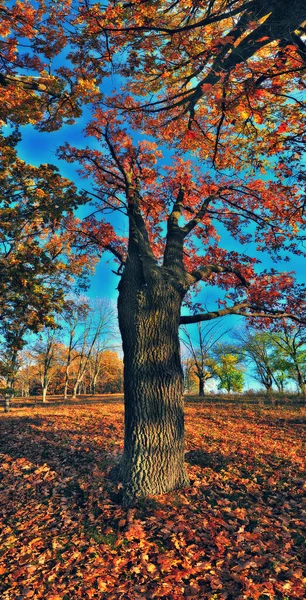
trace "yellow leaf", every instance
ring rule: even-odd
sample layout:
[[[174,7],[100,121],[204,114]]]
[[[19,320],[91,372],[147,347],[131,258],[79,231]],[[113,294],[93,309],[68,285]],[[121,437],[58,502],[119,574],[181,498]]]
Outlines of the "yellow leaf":
[[[98,578],[97,581],[99,591],[103,591],[102,592],[107,590],[107,585],[103,579],[102,578]]]

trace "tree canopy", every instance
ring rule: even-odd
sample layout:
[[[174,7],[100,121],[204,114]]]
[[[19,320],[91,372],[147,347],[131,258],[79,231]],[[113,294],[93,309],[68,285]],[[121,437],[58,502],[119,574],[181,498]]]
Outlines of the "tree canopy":
[[[3,57],[4,73],[1,80],[6,118],[20,124],[32,122],[39,128],[55,129],[79,116],[83,105],[90,104],[93,116],[85,129],[90,145],[79,149],[65,145],[59,156],[82,162],[84,173],[95,181],[93,193],[101,212],[121,211],[131,219],[132,205],[140,214],[136,228],[146,227],[150,245],[142,245],[142,260],[164,260],[165,265],[173,262],[173,247],[181,246],[181,276],[185,290],[200,280],[225,288],[227,293],[215,313],[192,318],[196,320],[229,313],[260,316],[265,314],[298,313],[297,304],[305,292],[294,285],[293,272],[279,274],[275,269],[260,272],[258,256],[229,251],[221,244],[223,227],[241,244],[255,243],[257,249],[279,259],[289,253],[302,253],[305,178],[300,161],[303,134],[305,44],[303,40],[304,2],[296,0],[289,7],[285,2],[260,0],[255,2],[164,2],[108,3],[107,7],[91,2],[64,2],[55,7],[53,2],[39,2],[35,12],[31,2],[3,8]],[[108,222],[100,219],[91,221],[91,234],[102,248],[112,251],[122,264],[128,247]],[[171,163],[166,166],[161,156],[166,143],[172,147]],[[114,93],[104,93],[105,83],[115,73]],[[24,53],[22,42],[25,36],[32,51]],[[141,130],[142,135],[135,138],[132,128]]]
[[[38,331],[44,324],[55,325],[54,317],[62,308],[65,294],[77,280],[81,280],[95,263],[89,245],[82,246],[82,226],[74,214],[74,208],[87,201],[85,195],[78,194],[75,186],[66,179],[61,177],[56,167],[46,163],[37,167],[26,163],[18,158],[16,148],[19,137],[16,132],[8,136],[1,136],[0,157],[0,213],[1,217],[0,234],[0,265],[1,271],[0,294],[0,328],[8,344],[21,348],[25,331]]]

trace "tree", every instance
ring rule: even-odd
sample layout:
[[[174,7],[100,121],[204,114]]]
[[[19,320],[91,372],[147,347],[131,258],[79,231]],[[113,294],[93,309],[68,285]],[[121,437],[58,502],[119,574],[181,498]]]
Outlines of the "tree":
[[[254,376],[265,388],[268,393],[272,391],[272,387],[275,380],[274,371],[279,368],[277,364],[275,370],[275,356],[273,356],[273,352],[275,349],[272,343],[271,337],[268,332],[253,332],[249,329],[244,332],[240,332],[236,334],[236,338],[240,343],[240,352],[243,359],[249,364],[254,365]]]
[[[94,264],[94,255],[89,243],[83,244],[81,224],[72,211],[87,200],[84,194],[78,194],[75,185],[60,176],[56,167],[46,164],[35,167],[27,164],[17,157],[16,147],[20,137],[16,132],[6,137],[0,135],[0,214],[1,218],[0,231],[0,330],[6,342],[7,349],[13,358],[23,348],[25,336],[28,332],[37,332],[44,326],[55,326],[55,314],[62,310],[65,294],[78,284],[85,285],[87,276]]]
[[[103,350],[100,355],[100,378],[98,384],[100,389],[100,393],[113,393],[122,391],[123,367],[122,361],[119,357],[117,352],[113,350]]]
[[[89,364],[96,346],[103,341],[104,348],[105,348],[109,337],[114,316],[112,309],[106,301],[95,302],[91,302],[90,309],[86,314],[84,319],[82,337],[76,349],[77,351],[77,365],[73,387],[72,399],[76,397],[79,388],[89,367]]]
[[[34,331],[45,321],[47,325],[53,320],[52,313],[60,310],[65,291],[69,290],[73,277],[81,276],[90,265],[90,245],[86,250],[81,247],[81,230],[79,221],[74,217],[73,209],[87,200],[84,194],[78,195],[75,185],[60,176],[56,167],[46,164],[35,167],[27,164],[17,157],[16,146],[20,137],[16,133],[6,137],[0,135],[0,212],[1,216],[0,267],[1,271],[0,296],[0,324],[6,321],[7,325],[18,319],[27,325],[27,329]]]
[[[65,364],[64,389],[64,399],[67,400],[71,366],[74,360],[77,356],[76,348],[80,342],[80,337],[83,334],[79,332],[80,325],[82,333],[82,327],[87,314],[90,309],[87,300],[81,297],[81,298],[72,299],[66,303],[62,314],[64,335],[66,334],[68,338],[68,345],[66,349],[66,355],[64,363]]]
[[[61,350],[61,346],[56,336],[56,329],[47,329],[39,334],[39,339],[34,346],[32,352],[33,358],[36,359],[36,364],[38,368],[42,389],[42,398],[43,402],[46,402],[48,389],[50,383],[58,371],[59,365],[58,359]]]
[[[20,369],[17,375],[16,385],[17,391],[17,395],[21,395],[23,397],[27,397],[31,394],[31,390],[37,379],[37,375],[31,350],[27,350],[26,348],[19,353]]]
[[[233,354],[227,353],[221,353],[219,356],[219,364],[216,366],[215,371],[220,381],[218,388],[221,389],[226,389],[227,393],[234,392],[241,392],[243,389],[244,380],[244,376],[242,370],[238,368],[239,358],[238,356]]]
[[[198,391],[199,384],[198,383],[198,379],[195,373],[195,367],[192,358],[182,354],[181,362],[182,360],[182,365],[184,377],[184,388],[185,392],[189,394],[194,393],[195,395]]]
[[[18,356],[18,348],[15,346],[9,346],[5,345],[1,350],[0,363],[0,376],[4,382],[4,386],[1,390],[5,400],[4,405],[4,411],[9,413],[10,407],[10,400],[14,393],[14,388],[20,364]]]
[[[202,323],[197,323],[197,341],[195,345],[187,327],[182,328],[185,338],[183,339],[183,343],[189,352],[191,359],[191,364],[194,368],[194,372],[199,381],[199,396],[205,396],[205,385],[208,380],[214,377],[216,373],[215,368],[215,361],[212,355],[212,350],[222,336],[225,335],[226,331],[221,333],[215,329],[216,325],[203,327]]]
[[[110,251],[118,262],[119,290],[118,308],[124,355],[125,441],[121,470],[126,503],[137,496],[167,492],[188,482],[184,466],[183,377],[180,359],[178,325],[205,321],[231,314],[257,318],[304,317],[303,288],[294,283],[293,273],[277,273],[275,269],[260,271],[258,258],[222,248],[219,240],[225,226],[237,245],[254,240],[259,249],[278,257],[287,251],[301,253],[299,238],[305,224],[301,174],[296,146],[303,132],[302,113],[304,105],[299,96],[305,51],[301,27],[306,14],[305,2],[294,0],[288,7],[284,0],[245,2],[175,3],[157,2],[109,3],[106,10],[99,4],[75,3],[69,15],[70,3],[62,3],[56,16],[53,2],[37,3],[49,12],[49,19],[43,19],[39,10],[32,49],[35,55],[35,43],[46,57],[53,24],[59,39],[59,50],[53,40],[51,55],[58,54],[69,41],[69,66],[56,71],[55,80],[44,74],[45,91],[29,77],[22,80],[22,91],[27,85],[44,115],[37,117],[38,126],[58,126],[63,114],[59,108],[48,120],[48,97],[53,107],[74,105],[74,98],[93,103],[93,117],[86,129],[87,136],[95,139],[94,147],[79,149],[65,145],[59,155],[69,161],[80,161],[84,174],[93,180],[92,194],[102,218],[94,215],[86,221],[88,237],[102,250]],[[182,303],[200,282],[218,286],[225,291],[215,309],[181,316]],[[119,91],[105,100],[97,86],[114,68],[125,78]],[[121,239],[105,216],[115,211],[124,214],[128,222],[128,240]],[[161,162],[161,146],[167,142],[175,153],[170,167]],[[155,139],[155,143],[138,135],[134,142],[129,124]],[[45,44],[39,34],[46,22]],[[58,95],[51,93],[59,85]],[[17,86],[15,73],[12,86]]]
[[[272,332],[271,336],[275,346],[282,354],[287,365],[287,370],[292,378],[295,380],[301,393],[305,398],[306,394],[306,331],[304,325],[293,325],[287,322],[280,322],[277,328],[271,326]]]
[[[267,320],[265,330],[259,332],[255,326],[253,329],[248,328],[245,332],[238,332],[235,337],[240,343],[240,352],[249,364],[253,364],[255,368],[254,373],[255,378],[265,387],[268,394],[272,389],[274,383],[279,391],[283,393],[285,383],[290,379],[294,379],[298,386],[302,395],[304,395],[305,367],[306,359],[304,326],[298,324],[294,325],[281,320],[276,324]]]
[[[66,356],[65,377],[64,398],[67,399],[68,395],[68,386],[73,380],[72,398],[76,397],[79,388],[87,372],[94,366],[94,381],[97,377],[100,369],[99,361],[99,357],[96,356],[96,363],[92,364],[96,350],[100,352],[107,347],[110,336],[114,334],[114,312],[112,306],[104,299],[94,301],[90,301],[84,297],[67,302],[63,315],[68,331],[68,344]],[[71,377],[71,369],[73,366],[73,372]]]
[[[274,381],[279,393],[284,393],[286,384],[290,379],[290,364],[288,360],[278,352],[275,352],[271,357],[272,366],[273,374]]]

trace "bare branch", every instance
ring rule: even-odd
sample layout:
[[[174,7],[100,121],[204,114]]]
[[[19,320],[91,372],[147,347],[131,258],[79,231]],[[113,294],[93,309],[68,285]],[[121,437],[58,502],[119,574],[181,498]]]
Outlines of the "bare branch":
[[[249,303],[242,303],[226,308],[208,312],[207,313],[191,315],[182,315],[180,318],[180,324],[190,324],[195,323],[212,320],[212,319],[219,318],[231,314],[235,314],[242,315],[246,316],[244,310],[249,307]]]
[[[249,318],[285,319],[290,319],[302,324],[306,324],[306,319],[304,320],[294,314],[285,312],[280,312],[273,310],[266,309],[265,311],[259,311],[248,302],[243,302],[232,306],[201,314],[181,316],[180,320],[180,324],[189,324],[212,320],[213,319],[223,317],[227,315],[234,315],[243,316]]]
[[[210,264],[200,268],[192,272],[191,275],[195,280],[195,281],[199,281],[205,278],[212,273],[227,273],[236,275],[236,276],[244,287],[249,287],[249,283],[241,273],[236,269],[226,266],[218,265],[214,264]]]

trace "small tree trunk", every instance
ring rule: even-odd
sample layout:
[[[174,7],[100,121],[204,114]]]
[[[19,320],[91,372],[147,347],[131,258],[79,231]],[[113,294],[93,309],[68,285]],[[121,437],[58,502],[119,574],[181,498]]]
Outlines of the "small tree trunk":
[[[42,392],[42,402],[45,403],[47,402],[47,387],[43,387]]]
[[[78,392],[80,382],[81,381],[77,380],[73,387],[72,395],[72,399],[76,399]]]
[[[96,388],[98,373],[95,375],[94,376],[92,382],[92,394],[95,395],[96,393]]]
[[[121,470],[124,487],[124,502],[127,504],[136,497],[144,497],[150,494],[161,494],[189,484],[184,465],[183,372],[181,366],[178,330],[179,326],[181,299],[179,292],[171,286],[167,278],[159,277],[157,282],[146,284],[139,274],[126,268],[119,286],[118,308],[119,312],[119,324],[123,342],[124,358],[125,432],[124,451]]]
[[[199,380],[199,396],[205,397],[205,379],[204,377],[200,377]]]
[[[299,385],[302,397],[306,397],[306,382],[302,381]]]
[[[5,392],[4,401],[4,412],[8,412],[10,411],[10,407],[11,395],[6,393]]]
[[[67,400],[68,396],[68,377],[65,381],[64,390],[64,400]]]

